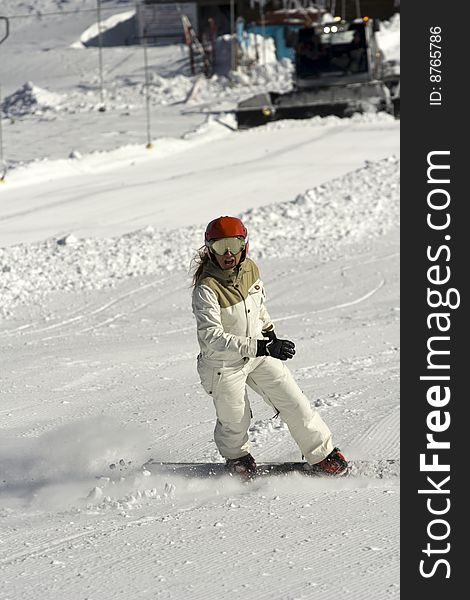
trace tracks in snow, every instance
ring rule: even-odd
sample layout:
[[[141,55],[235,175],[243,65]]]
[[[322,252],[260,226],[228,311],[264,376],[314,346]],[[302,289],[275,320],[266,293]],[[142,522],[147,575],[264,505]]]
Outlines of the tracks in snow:
[[[133,315],[148,307],[159,298],[168,294],[168,289],[163,292],[157,288],[164,286],[160,278],[147,283],[139,285],[124,293],[118,295],[111,300],[94,307],[88,307],[80,308],[70,315],[57,321],[50,325],[45,326],[40,322],[20,326],[10,330],[0,331],[0,338],[8,338],[25,335],[30,336],[39,336],[36,342],[49,340],[71,335],[78,335],[90,332],[110,324],[125,317]],[[126,308],[125,304],[135,296],[148,296],[148,291],[157,290],[150,298],[131,308]],[[101,314],[124,304],[124,310],[120,313],[115,312],[101,320]],[[65,330],[56,335],[39,335],[46,333]],[[88,320],[91,324],[81,328]],[[183,289],[183,285],[172,292]]]

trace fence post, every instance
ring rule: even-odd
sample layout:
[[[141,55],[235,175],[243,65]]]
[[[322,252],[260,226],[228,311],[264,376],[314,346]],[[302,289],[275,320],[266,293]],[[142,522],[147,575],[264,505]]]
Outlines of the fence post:
[[[147,136],[147,140],[146,149],[153,149],[153,145],[151,141],[151,132],[150,109],[150,101],[149,80],[148,65],[147,42],[147,32],[144,26],[142,40],[143,40],[144,60],[145,87],[146,105],[146,114]]]
[[[104,97],[104,91],[103,70],[102,47],[102,41],[101,18],[101,0],[97,0],[97,16],[99,53],[99,66],[100,88],[100,93],[101,105],[98,110],[101,112],[105,112],[106,109]]]
[[[2,112],[0,108],[0,183],[4,183],[7,170],[7,165],[5,160],[4,160],[3,141],[2,116]],[[4,35],[0,39],[0,44],[4,42],[8,38],[9,34],[9,18],[0,15],[0,21],[3,21],[5,24],[5,31]],[[1,108],[2,101],[1,84],[0,87],[0,106]]]
[[[0,183],[4,183],[7,170],[7,165],[4,159],[3,148],[3,141],[2,118],[2,112],[0,109]],[[1,85],[0,88],[0,105],[1,107],[2,100]]]

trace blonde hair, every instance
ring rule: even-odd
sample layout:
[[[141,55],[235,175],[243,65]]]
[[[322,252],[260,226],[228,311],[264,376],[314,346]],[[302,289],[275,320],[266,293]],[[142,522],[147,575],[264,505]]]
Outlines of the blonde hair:
[[[198,249],[196,255],[192,259],[190,265],[190,272],[192,272],[192,286],[194,287],[197,283],[205,267],[210,260],[210,257],[206,246],[202,246],[202,247]]]

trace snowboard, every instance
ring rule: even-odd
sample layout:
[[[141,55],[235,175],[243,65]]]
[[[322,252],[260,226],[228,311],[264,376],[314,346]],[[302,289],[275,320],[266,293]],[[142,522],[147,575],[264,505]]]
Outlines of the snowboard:
[[[172,474],[187,477],[213,477],[230,476],[225,467],[225,463],[193,462],[162,462],[151,459],[143,465],[143,469],[153,474]],[[338,477],[346,477],[354,475],[377,478],[399,477],[400,463],[399,459],[380,459],[371,461],[360,460],[350,461],[347,471]],[[258,464],[254,478],[274,476],[286,476],[293,473],[297,473],[308,477],[319,478],[332,478],[328,475],[312,472],[305,469],[305,462],[297,462],[267,462]]]

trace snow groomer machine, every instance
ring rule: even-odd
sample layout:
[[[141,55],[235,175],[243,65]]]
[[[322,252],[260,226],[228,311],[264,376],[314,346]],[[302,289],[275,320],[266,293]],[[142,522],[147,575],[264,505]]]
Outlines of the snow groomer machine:
[[[399,77],[387,79],[384,72],[383,55],[377,43],[376,34],[379,24],[366,16],[348,21],[336,16],[332,22],[314,23],[291,32],[292,39],[291,43],[295,52],[294,90],[283,94],[269,92],[256,95],[239,103],[235,112],[239,128],[244,129],[261,125],[278,119],[303,119],[312,117],[334,115],[344,118],[356,112],[385,111],[398,115],[399,109]]]

